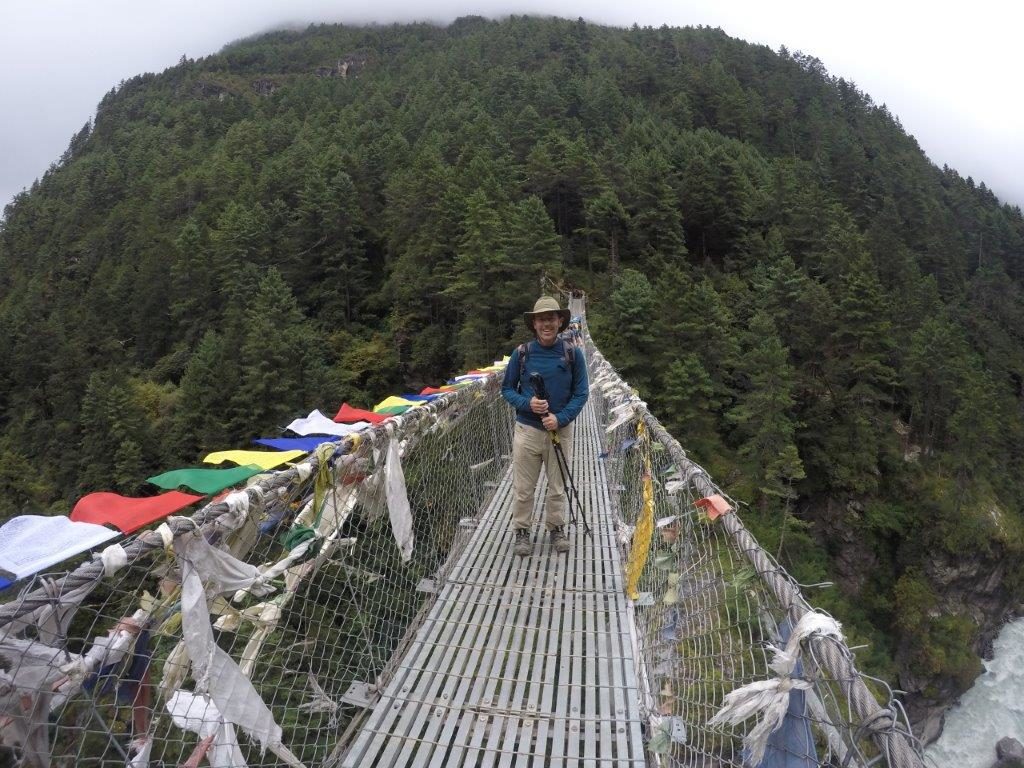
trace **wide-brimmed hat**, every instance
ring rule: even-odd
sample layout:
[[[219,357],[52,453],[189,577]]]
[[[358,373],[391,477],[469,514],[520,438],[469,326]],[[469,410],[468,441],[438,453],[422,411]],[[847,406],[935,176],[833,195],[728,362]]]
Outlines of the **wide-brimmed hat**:
[[[548,312],[556,312],[560,318],[560,323],[559,332],[563,331],[568,327],[571,317],[570,310],[561,308],[557,300],[550,296],[542,296],[536,301],[532,311],[524,312],[524,320],[528,328],[533,329],[533,319],[535,315]]]

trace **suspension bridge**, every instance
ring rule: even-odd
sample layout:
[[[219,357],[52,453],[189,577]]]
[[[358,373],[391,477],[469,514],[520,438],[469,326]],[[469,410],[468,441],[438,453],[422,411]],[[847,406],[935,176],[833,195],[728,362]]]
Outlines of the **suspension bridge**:
[[[0,607],[0,735],[10,762],[30,766],[368,766],[696,767],[923,766],[921,751],[889,686],[861,674],[837,624],[806,602],[798,586],[745,529],[733,503],[685,452],[594,346],[581,319],[577,340],[585,346],[592,396],[577,422],[572,472],[591,534],[576,520],[567,556],[551,551],[540,523],[543,488],[536,499],[533,553],[514,557],[510,530],[512,413],[500,396],[500,366],[463,379],[457,388],[372,427],[324,443],[286,469],[256,474],[226,496],[32,578]],[[571,301],[573,317],[585,318],[582,299]]]

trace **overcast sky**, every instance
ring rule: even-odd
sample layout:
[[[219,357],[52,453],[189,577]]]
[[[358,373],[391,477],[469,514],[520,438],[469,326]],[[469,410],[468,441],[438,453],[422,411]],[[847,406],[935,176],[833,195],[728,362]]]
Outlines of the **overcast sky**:
[[[231,41],[283,25],[316,21],[356,23],[425,20],[445,23],[469,13],[496,17],[513,13],[554,15],[616,25],[718,26],[734,37],[819,57],[831,74],[853,81],[879,104],[885,103],[938,166],[945,164],[988,185],[1003,201],[1024,206],[1024,100],[1021,93],[1024,4],[1017,0],[977,0],[957,4],[916,0],[862,0],[840,3],[823,0],[529,0],[445,0],[427,3],[408,0],[377,0],[371,4],[307,0],[91,0],[0,0],[0,207],[39,177],[66,147],[71,136],[91,117],[101,96],[120,81],[145,71],[158,72],[176,63],[184,53],[193,59],[215,52]]]

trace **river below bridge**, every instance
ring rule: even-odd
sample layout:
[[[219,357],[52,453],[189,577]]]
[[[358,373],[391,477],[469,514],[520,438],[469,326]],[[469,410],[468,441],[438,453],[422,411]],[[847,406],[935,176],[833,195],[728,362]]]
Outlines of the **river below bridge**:
[[[1024,618],[1005,625],[994,644],[994,658],[985,664],[985,670],[971,689],[962,696],[960,702],[947,713],[944,730],[940,738],[925,751],[928,762],[940,768],[991,768],[996,762],[995,744],[1003,737],[1013,737],[1024,743]]]

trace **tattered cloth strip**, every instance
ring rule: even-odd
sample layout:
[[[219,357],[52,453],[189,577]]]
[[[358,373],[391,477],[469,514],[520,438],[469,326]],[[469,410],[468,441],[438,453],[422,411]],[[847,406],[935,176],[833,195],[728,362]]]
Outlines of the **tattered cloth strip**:
[[[203,462],[210,464],[219,464],[225,462],[230,462],[240,465],[256,465],[263,470],[269,470],[287,462],[292,461],[304,455],[304,451],[255,451],[230,450],[211,453],[204,457]]]
[[[264,581],[285,574],[285,589],[282,595],[269,602],[261,603],[239,611],[227,612],[218,619],[214,626],[222,630],[235,631],[244,619],[253,623],[255,628],[241,656],[240,669],[247,677],[251,676],[265,640],[276,628],[285,609],[295,595],[302,581],[317,571],[339,545],[342,525],[354,508],[357,495],[354,486],[337,482],[337,467],[326,472],[328,480],[334,479],[336,485],[324,489],[321,502],[312,498],[299,515],[292,530],[309,529],[316,538],[305,539],[282,560],[266,569],[262,568]],[[313,561],[304,558],[315,542],[322,545]],[[320,467],[324,467],[328,464],[324,460]]]
[[[648,445],[644,423],[640,421],[637,425],[637,440],[646,448],[643,452],[642,506],[635,530],[632,537],[627,564],[626,593],[631,600],[637,600],[639,596],[637,587],[648,556],[654,527],[654,496]]]
[[[386,462],[384,468],[385,489],[389,516],[394,537],[399,547],[403,561],[407,563],[411,560],[414,543],[411,512],[400,455],[399,442],[393,430],[389,429],[389,439],[386,451]],[[378,465],[379,463],[379,452],[375,452]]]
[[[173,470],[147,478],[147,482],[167,490],[183,487],[205,495],[211,495],[238,484],[263,471],[261,467],[255,464],[248,464],[243,466],[223,469],[187,468]]]
[[[240,749],[234,729],[221,713],[213,701],[206,697],[179,690],[165,704],[176,726],[196,734],[203,740],[212,739],[205,756],[210,765],[216,768],[245,768],[246,763]]]
[[[421,390],[420,395],[437,395],[446,394],[450,392],[455,391],[455,387],[449,386],[445,386],[441,387],[426,387]]]
[[[257,567],[242,562],[225,552],[213,548],[199,532],[188,532],[175,538],[175,552],[181,564],[182,576],[181,608],[183,641],[191,659],[198,692],[208,694],[226,721],[237,725],[258,742],[263,749],[281,742],[281,729],[249,680],[230,656],[216,644],[210,622],[210,613],[207,601],[207,589],[213,594],[225,594],[262,585],[262,579]]]
[[[108,492],[100,492],[89,494],[78,501],[71,514],[72,520],[98,524],[107,523],[114,525],[127,534],[202,500],[203,496],[192,495],[176,491],[172,491],[157,496],[144,498],[131,498]]]
[[[152,735],[147,734],[133,740],[129,747],[128,760],[126,764],[126,768],[149,768],[151,751],[153,746],[153,739]]]
[[[34,628],[36,639],[47,645],[57,645],[65,639],[71,621],[85,597],[91,593],[102,580],[97,578],[62,594],[52,581],[45,580],[43,586],[52,597],[52,602],[42,606],[10,622],[5,629],[6,634],[17,636],[30,627]]]
[[[4,637],[0,642],[0,656],[11,673],[0,671],[0,714],[5,720],[0,728],[3,744],[21,746],[23,764],[45,768],[50,765],[50,748],[48,732],[48,720],[54,683],[66,676],[60,667],[71,658],[65,651],[34,641]]]
[[[281,451],[300,450],[308,453],[316,450],[319,445],[329,442],[336,442],[340,439],[339,436],[329,435],[327,436],[292,437],[288,438],[262,438],[254,439],[253,443]]]
[[[800,659],[803,642],[814,635],[828,636],[842,641],[841,626],[827,615],[808,611],[793,630],[784,649],[773,648],[774,658],[770,665],[771,669],[777,673],[778,677],[748,684],[727,694],[722,709],[707,723],[712,726],[725,723],[736,725],[755,715],[760,717],[758,724],[745,735],[744,744],[750,755],[749,764],[757,766],[762,762],[769,736],[782,725],[789,708],[790,691],[795,690],[808,690],[813,686],[810,682],[794,677],[796,668]]]
[[[151,615],[148,610],[140,608],[129,617],[125,617],[109,630],[107,635],[94,637],[93,643],[84,656],[74,656],[60,668],[66,675],[55,690],[57,695],[51,705],[51,711],[84,688],[89,689],[96,683],[95,675],[104,668],[111,669],[119,665],[133,648],[142,651],[147,650],[138,646],[138,640]],[[140,673],[148,669],[148,655],[146,662]]]
[[[794,687],[790,692],[787,709],[781,726],[769,735],[764,756],[758,768],[817,768],[821,764],[817,757],[817,749],[807,710],[809,696],[814,696],[814,692]],[[779,626],[780,640],[785,643],[792,636],[792,625],[787,617]],[[792,670],[791,677],[803,678],[803,661],[798,660]],[[820,717],[811,717],[829,733],[828,727]],[[845,746],[837,750],[840,757],[846,753]],[[828,735],[831,745],[835,736],[834,731]],[[834,744],[834,748],[840,746],[841,742]],[[844,764],[841,758],[837,764]]]
[[[363,421],[373,424],[379,424],[387,419],[388,415],[380,414],[367,410],[355,408],[346,403],[344,403],[332,420],[338,423],[350,424]]]
[[[314,435],[329,435],[337,437],[344,437],[364,429],[369,426],[369,420],[365,419],[349,424],[341,424],[328,418],[318,410],[313,410],[307,417],[292,421],[285,429],[299,435],[305,436]]]
[[[628,401],[610,409],[609,413],[615,413],[616,417],[606,428],[606,433],[611,433],[623,425],[629,422],[635,418],[635,407],[632,402]]]

